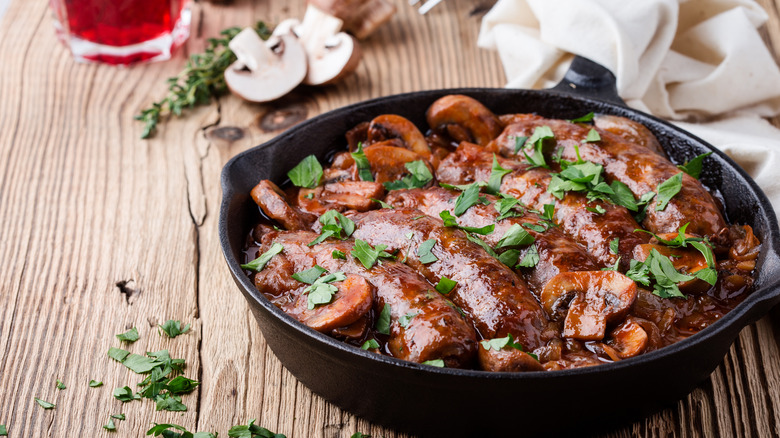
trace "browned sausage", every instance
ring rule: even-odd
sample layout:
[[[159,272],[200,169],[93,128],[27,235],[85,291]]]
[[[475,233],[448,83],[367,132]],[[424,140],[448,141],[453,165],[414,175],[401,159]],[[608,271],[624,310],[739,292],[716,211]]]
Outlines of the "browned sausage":
[[[419,363],[430,360],[443,359],[447,367],[462,367],[470,365],[476,353],[476,332],[457,311],[454,304],[433,290],[430,284],[411,268],[401,263],[386,261],[368,270],[352,257],[353,242],[330,240],[312,247],[306,245],[318,236],[309,231],[289,232],[272,231],[265,234],[262,239],[265,251],[273,242],[284,245],[284,251],[269,262],[265,269],[255,275],[255,283],[258,289],[263,292],[278,306],[307,325],[316,319],[302,311],[301,301],[305,303],[307,298],[302,292],[306,285],[291,278],[293,274],[319,265],[331,272],[343,271],[349,281],[354,275],[366,279],[375,289],[373,304],[375,315],[379,315],[386,304],[390,306],[391,327],[386,349],[395,357]],[[333,302],[319,307],[323,309],[338,308],[317,320],[324,331],[334,328],[332,323],[326,324],[327,317],[346,323],[350,319],[341,316],[359,313],[339,304],[345,294],[343,284]],[[347,259],[333,259],[333,250],[342,251]]]
[[[523,227],[534,239],[534,244],[539,255],[539,262],[532,268],[522,268],[522,272],[532,289],[537,295],[548,281],[560,272],[583,270],[597,270],[601,265],[580,245],[564,234],[560,228],[544,225],[545,231],[541,232],[535,228]],[[458,218],[458,223],[463,226],[479,228],[493,224],[495,228],[492,233],[480,237],[489,245],[494,248],[510,228],[516,225],[522,226],[528,224],[540,226],[541,219],[538,214],[526,210],[522,216],[505,218],[499,221],[495,220],[501,215],[494,207],[497,198],[491,195],[484,195],[491,205],[478,204],[473,206]],[[452,209],[459,192],[437,187],[426,189],[401,190],[391,192],[386,200],[389,204],[399,207],[415,208],[430,216],[438,217],[442,211]],[[528,246],[521,252],[520,259],[524,256]]]
[[[601,131],[606,131],[620,137],[625,141],[642,146],[652,151],[661,156],[666,157],[666,154],[655,135],[646,127],[640,123],[634,121],[624,117],[602,114],[594,116],[594,125]]]

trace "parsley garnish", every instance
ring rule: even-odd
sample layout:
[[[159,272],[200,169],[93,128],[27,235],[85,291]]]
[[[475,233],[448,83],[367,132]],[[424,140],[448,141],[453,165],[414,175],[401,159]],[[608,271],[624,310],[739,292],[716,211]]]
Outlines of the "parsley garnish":
[[[402,328],[406,329],[413,318],[417,316],[419,313],[414,312],[410,312],[405,315],[400,317],[399,320],[399,324]]]
[[[126,418],[125,414],[115,414],[110,416],[112,417],[110,418],[121,420],[126,420]]]
[[[315,267],[292,275],[297,280],[311,285],[302,291],[308,294],[308,300],[307,305],[309,310],[313,309],[318,305],[330,303],[334,294],[338,292],[338,288],[330,283],[346,280],[346,275],[342,272],[329,273],[328,275],[320,276],[328,271],[316,264]]]
[[[367,435],[360,432],[357,432],[350,436],[352,437],[349,438],[371,438],[371,435]]]
[[[514,338],[510,332],[506,337],[502,338],[496,338],[488,340],[482,340],[481,343],[483,347],[486,350],[494,349],[495,351],[499,351],[507,347],[516,349],[517,350],[525,352],[523,346],[519,343],[514,342]],[[526,353],[529,355],[538,361],[538,356],[532,353]]]
[[[257,420],[253,419],[246,425],[233,426],[228,432],[228,437],[249,438],[286,438],[285,435],[272,432],[267,429],[253,424]]]
[[[642,195],[637,203],[638,209],[637,208],[638,213],[635,215],[635,219],[639,224],[643,221],[646,215],[646,211],[648,207],[650,202],[652,201],[656,194],[651,191]],[[638,208],[641,207],[641,209]]]
[[[517,266],[518,267],[535,267],[540,260],[540,259],[535,243],[529,247],[529,248],[523,258]]]
[[[146,435],[160,436],[161,434],[165,438],[217,438],[217,433],[201,432],[194,433],[187,431],[185,427],[173,424],[162,424],[152,423],[155,425],[147,431]],[[170,429],[175,429],[181,431],[180,433],[169,430]],[[235,436],[229,434],[229,436]]]
[[[505,175],[512,172],[512,170],[503,168],[498,162],[497,158],[495,154],[493,154],[493,162],[491,172],[487,186],[486,191],[492,194],[498,194],[500,189],[502,180]]]
[[[381,208],[386,209],[393,209],[395,208],[391,205],[381,200],[373,198],[370,198],[371,201],[375,202],[380,204]]]
[[[606,211],[602,206],[597,204],[595,207],[586,207],[586,210],[593,213],[600,214],[604,214]]]
[[[405,176],[401,179],[396,181],[383,183],[384,187],[389,191],[394,190],[405,189],[422,188],[432,180],[433,176],[423,160],[418,160],[404,164],[406,168],[410,173],[410,175]]]
[[[632,211],[638,211],[638,203],[634,198],[633,194],[627,185],[615,179],[610,185],[613,194],[609,194],[609,199],[613,204],[622,206]]]
[[[521,202],[519,200],[511,196],[499,193],[500,199],[494,203],[494,207],[500,216],[495,219],[496,222],[509,217],[514,217],[521,216],[525,213],[523,211],[519,212],[513,209],[515,206]]]
[[[369,339],[362,344],[361,349],[366,350],[372,349],[376,349],[380,348],[380,344],[375,340],[373,339]]]
[[[513,224],[505,233],[495,246],[495,249],[498,249],[510,246],[524,246],[532,244],[535,240],[523,227],[518,224]]]
[[[262,271],[268,262],[276,255],[282,252],[284,248],[282,244],[277,243],[273,243],[270,249],[264,253],[256,259],[246,264],[242,264],[240,268],[258,272]]]
[[[657,191],[658,197],[658,201],[655,208],[656,211],[663,211],[670,200],[678,193],[679,193],[682,187],[682,171],[658,185]]]
[[[7,436],[7,434],[8,434],[6,425],[4,425],[0,424],[0,436]]]
[[[600,269],[603,271],[618,271],[619,269],[619,265],[621,258],[620,256],[619,256],[613,265]]]
[[[442,276],[438,282],[435,286],[435,290],[444,295],[448,294],[454,289],[457,284],[458,283],[446,277]]]
[[[489,255],[495,258],[499,258],[495,251],[480,238],[472,234],[467,232],[466,235],[467,239],[483,248]]]
[[[379,258],[393,258],[393,255],[384,251],[387,247],[387,245],[381,244],[376,245],[373,249],[371,245],[364,241],[359,239],[355,239],[354,249],[350,252],[354,257],[358,259],[367,270],[372,268]]]
[[[110,347],[108,352],[108,356],[117,361],[122,362],[124,361],[126,357],[130,354],[129,351],[124,350],[113,347]]]
[[[419,246],[417,250],[417,254],[418,258],[421,263],[426,264],[434,262],[438,260],[438,258],[430,252],[437,242],[436,239],[429,239],[424,242]]]
[[[98,387],[103,386],[103,382],[102,381],[90,380],[89,385],[89,387]]]
[[[534,151],[533,156],[529,156],[527,150],[523,149],[526,161],[530,166],[531,169],[538,167],[549,169],[544,157],[543,153],[544,139],[554,139],[554,134],[549,126],[542,126],[540,127],[536,127],[534,132],[528,142],[534,144]]]
[[[356,228],[355,222],[335,210],[330,210],[320,216],[319,221],[323,225],[321,233],[316,239],[308,244],[309,247],[320,243],[332,236],[342,240],[346,239],[353,233]]]
[[[323,172],[322,166],[314,155],[310,155],[306,157],[297,165],[287,173],[287,175],[295,186],[307,188],[314,188],[319,185]]]
[[[139,334],[136,327],[134,327],[124,333],[118,334],[115,336],[121,341],[132,343],[138,340],[139,338]]]
[[[541,221],[537,224],[534,224],[525,222],[522,224],[525,228],[529,229],[538,233],[542,233],[546,231],[547,230],[549,225],[545,222]]]
[[[107,424],[102,427],[108,430],[116,430],[116,427],[114,423],[113,419],[109,419],[109,420],[108,424]]]
[[[443,360],[441,359],[437,359],[433,360],[430,360],[422,362],[423,365],[436,366],[434,367],[444,368],[445,364]]]
[[[300,272],[294,273],[291,277],[296,280],[308,284],[312,284],[324,273],[328,271],[317,264],[314,267]]]
[[[56,388],[60,389],[58,390],[63,390],[67,388],[65,384],[59,379],[57,379],[56,382]]]
[[[509,249],[498,255],[498,260],[507,266],[511,268],[515,267],[518,261],[521,251],[516,249]]]
[[[480,196],[480,186],[476,183],[475,183],[468,186],[456,199],[454,208],[452,212],[455,216],[461,216],[471,207],[479,203],[482,203],[488,206],[489,202],[484,196]]]
[[[346,255],[343,251],[337,250],[333,250],[332,253],[332,258],[335,259],[346,259]]]
[[[693,237],[686,237],[685,231],[690,223],[686,223],[678,229],[678,234],[673,240],[666,240],[651,232],[640,229],[635,230],[653,235],[659,242],[667,246],[674,247],[686,247],[689,243],[700,252],[704,257],[708,267],[700,270],[695,273],[695,277],[707,282],[712,285],[715,285],[717,278],[717,272],[715,269],[715,258],[712,250],[707,240],[703,238]]]
[[[601,138],[598,132],[594,129],[590,129],[584,141],[589,143],[592,142],[596,142],[601,141]]]
[[[165,333],[169,338],[174,338],[181,334],[186,333],[190,328],[190,324],[186,324],[182,329],[182,325],[181,321],[175,320],[168,320],[161,325],[158,325],[161,331]]]
[[[574,119],[569,120],[570,123],[583,123],[592,122],[594,118],[594,112],[590,112],[585,115]]]
[[[34,398],[35,401],[44,409],[49,410],[47,409],[52,409],[56,407],[56,405],[52,403],[47,402],[38,398]]]
[[[358,175],[360,180],[374,182],[374,178],[371,172],[370,164],[367,157],[363,151],[362,142],[358,144],[356,152],[350,154],[354,160],[356,164],[358,171]]]
[[[390,334],[391,318],[391,312],[392,310],[390,304],[385,304],[378,318],[377,317],[376,328],[377,332],[383,334],[388,335]]]
[[[514,154],[517,155],[518,153],[523,147],[528,139],[528,137],[526,136],[516,136],[515,139],[515,145]]]
[[[134,400],[140,400],[141,398],[140,394],[136,393],[133,393],[132,389],[128,386],[125,386],[121,388],[116,388],[113,393],[113,396],[118,400],[124,403],[130,402]]]
[[[483,235],[491,234],[495,228],[495,224],[490,224],[486,226],[478,228],[476,227],[472,227],[460,226],[457,222],[456,218],[451,214],[449,210],[444,210],[439,214],[444,223],[445,227],[453,227],[457,228],[473,233]]]
[[[543,207],[543,212],[541,215],[542,219],[547,221],[551,223],[553,223],[554,220],[555,202],[554,202],[550,204],[544,204]]]
[[[678,168],[691,176],[696,179],[699,179],[702,170],[704,158],[712,154],[712,152],[708,152],[703,154],[699,155],[688,161],[687,160],[685,164],[677,166]]]
[[[619,238],[614,238],[616,239],[611,240],[609,244],[609,248],[611,253],[615,254],[618,254],[619,250]]]

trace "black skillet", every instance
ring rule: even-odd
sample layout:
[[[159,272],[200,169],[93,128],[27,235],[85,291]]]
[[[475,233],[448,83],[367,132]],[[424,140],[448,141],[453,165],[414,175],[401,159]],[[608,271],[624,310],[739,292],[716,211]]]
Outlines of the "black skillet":
[[[615,78],[608,70],[584,58],[576,58],[563,81],[551,90],[475,89],[433,90],[383,97],[337,109],[304,122],[266,143],[238,155],[225,164],[222,175],[223,197],[219,222],[220,241],[228,265],[239,288],[248,301],[269,346],[286,368],[312,391],[348,411],[376,423],[427,437],[488,436],[504,437],[537,434],[590,433],[641,418],[684,397],[717,367],[741,329],[765,315],[780,299],[780,233],[774,209],[758,186],[727,156],[696,137],[664,121],[627,107],[615,92]],[[496,113],[535,113],[548,117],[570,119],[592,112],[624,116],[644,124],[656,135],[674,162],[680,163],[704,152],[712,151],[701,179],[723,202],[730,222],[751,225],[763,244],[756,271],[755,292],[721,320],[692,337],[662,349],[635,358],[594,367],[552,372],[498,373],[429,367],[363,351],[307,328],[272,305],[256,289],[239,265],[245,237],[260,216],[248,193],[262,178],[283,184],[287,172],[308,154],[315,154],[324,163],[333,151],[345,149],[345,131],[386,112],[404,116],[426,131],[425,111],[432,102],[447,94],[464,94],[474,97]]]

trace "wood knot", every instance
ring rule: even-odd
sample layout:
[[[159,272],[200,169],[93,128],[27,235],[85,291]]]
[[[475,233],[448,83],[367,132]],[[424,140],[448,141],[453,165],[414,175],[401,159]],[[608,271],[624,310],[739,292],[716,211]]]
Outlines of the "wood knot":
[[[258,124],[261,129],[265,132],[270,132],[284,130],[307,119],[308,112],[304,104],[300,103],[294,103],[272,108],[264,114],[260,116]]]
[[[214,128],[207,133],[207,137],[212,140],[217,139],[223,140],[229,142],[233,142],[241,139],[245,136],[244,130],[238,127],[230,126],[226,126],[224,127]]]

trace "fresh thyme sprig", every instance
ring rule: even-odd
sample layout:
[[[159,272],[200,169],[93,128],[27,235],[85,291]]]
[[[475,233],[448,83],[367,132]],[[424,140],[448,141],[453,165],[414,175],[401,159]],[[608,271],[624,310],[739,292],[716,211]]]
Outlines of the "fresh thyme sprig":
[[[228,46],[229,41],[243,29],[236,27],[232,27],[222,31],[219,38],[210,38],[204,53],[191,55],[183,71],[176,76],[168,79],[169,89],[168,96],[157,102],[153,102],[151,107],[143,110],[134,118],[144,123],[144,129],[141,135],[144,139],[153,136],[161,117],[165,113],[171,113],[180,117],[183,109],[209,103],[212,97],[224,94],[228,89],[224,79],[224,72],[236,60],[236,56]],[[254,28],[260,37],[265,40],[270,37],[271,32],[264,22],[258,22]]]

